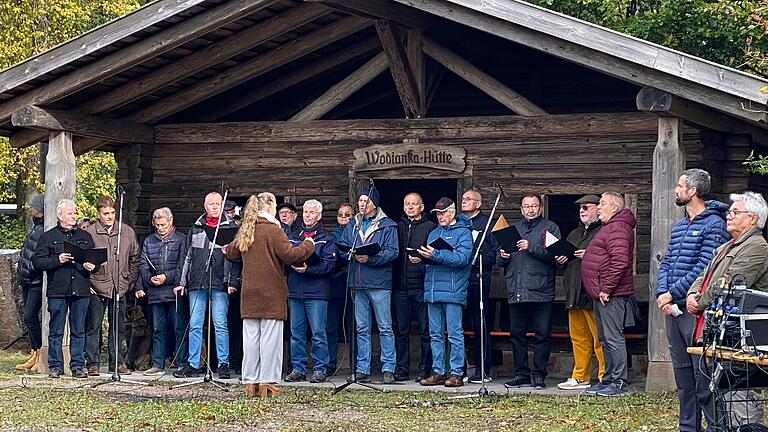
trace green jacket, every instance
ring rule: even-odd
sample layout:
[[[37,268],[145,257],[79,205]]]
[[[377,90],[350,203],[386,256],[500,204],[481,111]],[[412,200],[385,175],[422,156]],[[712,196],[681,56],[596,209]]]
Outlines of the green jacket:
[[[582,285],[581,270],[581,260],[577,258],[567,262],[563,274],[563,282],[565,289],[565,302],[566,309],[592,309],[592,300],[586,293]],[[591,224],[585,229],[584,224],[580,222],[578,227],[568,235],[567,240],[579,249],[586,249],[589,243],[602,226],[601,220],[597,220]]]
[[[722,253],[725,248],[731,246],[731,242],[727,242],[716,249],[712,260],[694,282],[688,291],[688,295],[701,293],[702,285],[707,274],[711,271],[712,274],[698,301],[698,311],[702,312],[713,303],[713,291],[724,283],[728,283],[734,275],[740,274],[746,277],[748,288],[763,291],[768,291],[768,244],[761,234],[761,230],[754,229],[743,236],[735,242],[727,253]]]

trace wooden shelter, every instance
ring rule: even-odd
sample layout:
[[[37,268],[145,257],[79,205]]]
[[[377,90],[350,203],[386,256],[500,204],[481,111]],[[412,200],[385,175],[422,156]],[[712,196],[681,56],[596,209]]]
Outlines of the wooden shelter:
[[[442,195],[458,196],[472,186],[490,202],[497,181],[508,194],[499,207],[508,218],[520,218],[517,199],[524,190],[544,194],[546,214],[565,230],[577,223],[572,201],[580,195],[611,190],[623,193],[637,217],[636,289],[641,300],[647,301],[672,223],[681,216],[672,192],[680,170],[700,166],[714,175],[714,198],[727,199],[727,194],[748,189],[765,192],[768,181],[748,174],[741,164],[750,151],[766,151],[766,96],[759,91],[768,81],[516,0],[160,0],[0,73],[0,130],[17,148],[47,140],[46,207],[74,194],[74,156],[97,148],[114,152],[118,165],[118,181],[127,190],[126,219],[143,232],[155,207],[170,206],[183,230],[202,212],[202,196],[225,181],[240,204],[251,194],[269,189],[283,200],[298,203],[317,197],[330,209],[352,198],[369,177],[375,179],[387,208],[399,218],[398,200],[409,190],[423,191],[428,205]],[[649,388],[672,382],[662,320],[651,306],[649,316]]]

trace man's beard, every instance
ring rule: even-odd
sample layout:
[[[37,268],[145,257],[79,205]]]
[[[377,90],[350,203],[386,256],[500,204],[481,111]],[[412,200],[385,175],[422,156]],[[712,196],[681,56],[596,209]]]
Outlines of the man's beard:
[[[679,206],[684,206],[691,202],[691,198],[690,197],[686,198],[682,198],[678,196],[677,196],[675,200],[676,205]]]

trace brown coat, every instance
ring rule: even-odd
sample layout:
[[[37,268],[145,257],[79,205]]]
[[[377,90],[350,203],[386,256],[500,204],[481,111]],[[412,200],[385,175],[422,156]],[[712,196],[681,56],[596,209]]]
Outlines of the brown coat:
[[[114,224],[109,234],[100,221],[97,222],[84,229],[92,236],[95,248],[107,248],[107,262],[101,265],[97,272],[92,273],[90,279],[91,286],[101,297],[112,298],[112,290],[114,282],[116,261],[115,257],[118,235],[118,223]],[[121,233],[120,250],[120,262],[118,292],[122,298],[133,287],[138,275],[138,271],[140,248],[134,230],[123,223]]]
[[[243,265],[240,307],[242,319],[264,319],[287,320],[287,305],[288,291],[284,269],[285,264],[291,265],[301,263],[311,256],[314,251],[314,244],[308,240],[303,241],[299,246],[294,247],[280,227],[264,218],[259,217],[254,232],[254,242],[245,253],[241,253],[234,243],[227,248],[226,255],[231,260],[242,259]]]

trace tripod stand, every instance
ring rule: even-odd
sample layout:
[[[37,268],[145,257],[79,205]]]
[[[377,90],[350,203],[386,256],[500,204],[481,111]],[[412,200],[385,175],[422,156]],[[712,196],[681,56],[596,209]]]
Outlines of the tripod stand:
[[[120,309],[119,294],[120,266],[121,242],[122,231],[123,209],[125,190],[118,184],[117,189],[119,197],[119,211],[117,231],[117,240],[115,254],[115,265],[113,273],[112,294],[112,317],[110,325],[113,335],[113,339],[114,343],[113,352],[114,357],[113,372],[109,379],[92,385],[92,389],[104,384],[113,383],[124,383],[134,385],[149,385],[149,383],[133,380],[123,380],[119,372],[119,354],[121,350],[121,346],[119,324]]]
[[[351,290],[352,306],[352,326],[354,330],[349,346],[349,352],[348,356],[350,365],[350,377],[347,382],[338,387],[336,387],[332,393],[332,396],[342,391],[353,384],[356,384],[376,391],[385,392],[385,390],[372,385],[368,383],[359,382],[357,379],[356,365],[357,361],[357,335],[356,326],[357,322],[355,314],[356,308],[356,297],[353,286],[351,288],[352,261],[357,244],[358,239],[363,236],[362,219],[366,215],[372,192],[376,189],[371,178],[367,197],[369,197],[362,211],[361,222],[353,239],[351,247],[347,259],[348,263],[347,270],[347,288]]]
[[[220,390],[225,392],[229,392],[228,388],[224,387],[225,383],[213,379],[210,362],[211,337],[213,304],[212,271],[212,261],[221,224],[221,220],[224,214],[223,205],[226,201],[229,190],[225,183],[222,183],[223,194],[222,203],[214,232],[213,239],[209,241],[210,249],[203,274],[207,273],[209,277],[209,281],[207,289],[207,323],[206,346],[206,369],[202,379],[184,383],[172,386],[171,389],[175,389],[202,383],[209,383]],[[190,314],[194,306],[190,304]]]

